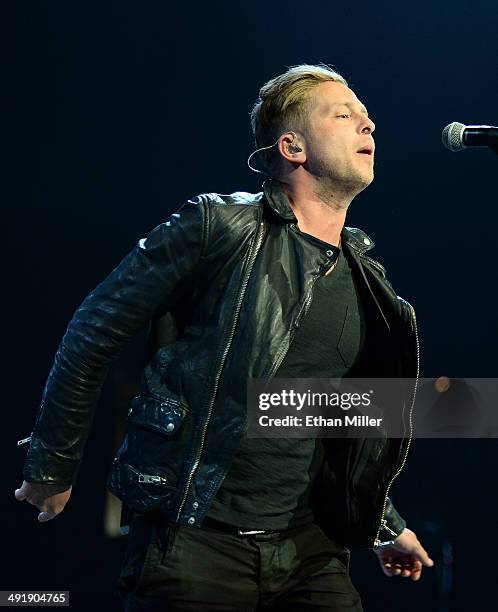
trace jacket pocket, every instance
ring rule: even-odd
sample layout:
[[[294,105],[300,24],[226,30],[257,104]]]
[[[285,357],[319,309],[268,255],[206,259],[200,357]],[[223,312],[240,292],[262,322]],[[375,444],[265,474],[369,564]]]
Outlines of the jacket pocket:
[[[173,436],[180,428],[188,412],[186,404],[182,399],[175,396],[161,397],[153,395],[145,396],[138,395],[133,398],[128,414],[128,421],[136,425],[149,429],[165,436]]]
[[[160,396],[151,395],[134,397],[129,410],[127,432],[114,460],[108,484],[108,489],[135,511],[143,513],[160,507],[166,511],[171,508],[177,493],[179,481],[189,443],[191,428],[190,413],[184,399],[171,394],[167,396]]]
[[[159,508],[166,512],[172,507],[176,493],[176,478],[174,474],[164,469],[158,470],[154,468],[139,468],[116,457],[113,462],[107,486],[110,491],[136,513],[147,513]]]

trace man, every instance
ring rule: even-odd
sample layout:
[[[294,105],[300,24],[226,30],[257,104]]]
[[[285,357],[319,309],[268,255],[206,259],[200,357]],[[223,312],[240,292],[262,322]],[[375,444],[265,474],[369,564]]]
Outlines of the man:
[[[129,338],[150,323],[148,353],[139,395],[132,399],[127,434],[113,462],[108,485],[131,515],[130,539],[118,586],[128,610],[362,610],[360,598],[349,578],[349,547],[373,547],[385,574],[420,579],[422,567],[433,564],[414,533],[408,529],[387,495],[405,461],[410,439],[257,440],[246,436],[246,385],[248,378],[369,376],[418,378],[418,340],[413,307],[396,295],[385,276],[385,269],[365,254],[374,244],[361,230],[344,227],[348,204],[373,181],[374,125],[365,108],[341,76],[329,67],[300,65],[265,83],[251,115],[256,142],[273,177],[264,183],[262,193],[204,194],[185,203],[168,221],[156,227],[83,302],[74,315],[61,342],[43,396],[24,466],[24,484],[15,494],[41,509],[39,520],[49,520],[61,512],[70,496],[95,405],[109,365]],[[416,396],[414,388],[399,410],[411,410]]]

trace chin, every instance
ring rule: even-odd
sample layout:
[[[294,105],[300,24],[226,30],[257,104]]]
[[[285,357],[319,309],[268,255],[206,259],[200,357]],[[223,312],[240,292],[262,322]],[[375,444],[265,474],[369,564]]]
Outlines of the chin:
[[[361,176],[359,182],[361,183],[362,189],[364,189],[370,185],[373,182],[374,178],[373,172],[372,174],[366,175]]]

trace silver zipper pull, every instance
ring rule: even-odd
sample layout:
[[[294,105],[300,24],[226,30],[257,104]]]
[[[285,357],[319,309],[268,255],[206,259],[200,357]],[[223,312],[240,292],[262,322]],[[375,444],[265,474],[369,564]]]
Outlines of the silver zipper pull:
[[[156,475],[148,475],[140,474],[137,480],[141,483],[147,483],[166,484],[167,480],[166,478]]]
[[[19,446],[28,442],[31,440],[31,436],[27,437],[18,441],[17,444]]]
[[[398,534],[393,530],[389,527],[387,525],[387,521],[386,519],[382,519],[381,524],[382,522],[382,529],[397,537]]]

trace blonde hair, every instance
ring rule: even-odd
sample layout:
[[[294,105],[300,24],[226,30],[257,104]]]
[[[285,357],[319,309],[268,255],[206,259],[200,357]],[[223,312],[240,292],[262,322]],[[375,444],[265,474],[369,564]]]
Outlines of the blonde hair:
[[[317,65],[302,64],[290,67],[286,72],[271,79],[261,87],[258,98],[251,112],[251,124],[257,148],[272,145],[284,131],[298,129],[303,126],[306,120],[308,111],[308,100],[312,89],[318,84],[329,81],[337,81],[347,86],[347,81],[332,67],[321,63]],[[276,147],[261,152],[262,159],[267,169],[273,172],[278,171],[280,163],[280,156]]]

